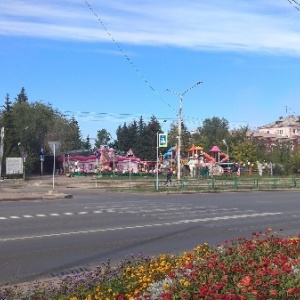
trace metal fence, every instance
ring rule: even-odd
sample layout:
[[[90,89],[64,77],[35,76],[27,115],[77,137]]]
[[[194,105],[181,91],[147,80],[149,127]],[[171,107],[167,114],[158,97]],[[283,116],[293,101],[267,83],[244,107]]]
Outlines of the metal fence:
[[[254,178],[236,178],[228,179],[230,178],[221,179],[217,178],[197,179],[182,179],[180,182],[176,181],[170,186],[165,186],[163,181],[159,183],[159,189],[165,190],[171,188],[175,189],[198,190],[259,190],[282,189],[296,189],[300,188],[300,178],[264,178],[256,177]],[[156,185],[153,186],[156,187]]]
[[[266,177],[237,177],[227,178],[229,177],[217,178],[210,177],[202,178],[182,178],[181,180],[173,179],[171,185],[165,185],[166,181],[165,179],[159,178],[158,182],[153,178],[132,178],[128,177],[121,180],[116,178],[94,178],[92,183],[95,187],[113,190],[137,190],[154,191],[152,190],[161,191],[207,191],[230,190],[257,190],[292,189],[300,189],[300,177]]]

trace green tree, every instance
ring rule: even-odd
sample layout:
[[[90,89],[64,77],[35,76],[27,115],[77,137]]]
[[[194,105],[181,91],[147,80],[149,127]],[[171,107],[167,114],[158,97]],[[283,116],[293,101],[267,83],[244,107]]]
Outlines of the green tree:
[[[188,151],[194,141],[184,122],[182,122],[181,127],[181,155],[182,157],[186,157],[188,155]],[[176,121],[171,123],[170,127],[170,131],[168,133],[168,146],[170,147],[179,145],[178,144],[178,121],[177,123]]]
[[[243,141],[245,142],[240,142],[236,144],[232,145],[231,155],[232,159],[233,160],[237,162],[243,162],[245,163],[250,162],[252,163],[257,161],[257,148],[255,144],[250,141]]]
[[[111,139],[109,143],[108,144],[109,148],[113,148],[115,151],[116,152],[120,151],[119,150],[119,146],[118,141],[114,139],[111,137]]]
[[[182,134],[181,135],[181,145],[183,156],[184,157],[186,157],[188,153],[188,150],[191,148],[193,140],[192,141],[192,137],[185,124],[182,121],[181,130]]]
[[[9,94],[6,94],[5,101],[5,103],[2,107],[4,108],[4,112],[7,113],[11,112],[12,110],[12,102],[10,100]]]
[[[198,128],[198,129],[200,136],[200,140],[202,144],[201,146],[206,150],[204,151],[208,151],[215,145],[219,145],[220,147],[223,143],[222,144],[223,139],[228,140],[229,136],[230,136],[229,129],[229,123],[226,119],[222,118],[214,117],[210,119],[208,118],[203,121],[203,126]]]
[[[128,137],[127,141],[128,141],[127,145],[128,149],[125,149],[123,150],[127,152],[130,148],[133,149],[135,155],[139,154],[137,153],[139,138],[138,133],[139,135],[138,129],[138,125],[136,121],[134,119],[132,123],[128,125],[127,130],[128,128],[127,133]]]
[[[157,134],[162,132],[161,130],[161,126],[159,122],[155,116],[152,116],[148,123],[146,125],[144,129],[143,143],[142,146],[143,151],[140,153],[142,160],[155,161],[157,160]]]
[[[70,148],[75,149],[81,149],[82,147],[82,137],[79,125],[77,120],[73,117],[69,120],[66,130],[70,131],[69,132],[69,136],[71,140],[69,140],[70,144]]]
[[[11,133],[13,129],[12,104],[9,97],[9,94],[6,94],[5,100],[5,104],[2,106],[5,110],[0,110],[0,131],[4,126],[5,134],[5,138],[3,142],[3,147],[4,145],[4,141],[8,146],[12,144],[13,144],[12,140],[14,137],[14,135],[9,136],[8,137],[6,132],[8,129]],[[7,154],[6,153],[6,147],[4,147],[3,150],[1,162],[1,169],[2,171],[0,175],[4,174],[5,170],[5,159]],[[11,151],[11,149],[8,150]]]
[[[137,123],[135,120],[127,126],[126,122],[122,127],[120,125],[117,130],[117,139],[119,150],[126,153],[131,147],[135,155],[143,160],[147,160],[156,161],[157,134],[161,132],[161,127],[159,122],[154,115],[152,116],[149,122],[146,125],[141,117]]]
[[[130,143],[129,141],[130,137],[128,135],[128,128],[125,122],[122,127],[120,125],[117,129],[116,133],[119,146],[119,150],[123,152],[124,152],[128,151]]]
[[[102,129],[97,131],[97,138],[95,142],[95,146],[98,148],[100,148],[101,145],[107,145],[109,144],[111,140],[111,136],[109,132],[105,129]]]
[[[0,122],[1,126],[0,127],[4,127],[5,129],[5,139],[3,159],[4,162],[4,160],[13,149],[18,142],[17,135],[17,131],[16,127],[14,123],[14,119],[12,106],[12,102],[10,101],[9,94],[7,94],[5,98],[5,103],[2,107],[5,109],[1,111],[0,117],[1,115]]]
[[[19,103],[26,103],[28,102],[28,98],[24,87],[22,87],[20,92],[15,99],[16,102]]]
[[[46,144],[45,148],[49,151],[48,141],[60,141],[61,143],[60,152],[66,153],[72,150],[84,150],[80,129],[78,123],[74,117],[70,119],[65,118],[61,113],[57,111],[53,111],[53,117],[49,120],[50,124],[50,128],[48,129],[47,134],[45,138],[45,142]]]
[[[4,153],[5,158],[19,156],[24,152],[28,153],[25,166],[26,168],[26,173],[30,173],[34,168],[37,160],[38,160],[41,147],[45,147],[45,140],[44,140],[48,127],[47,123],[51,115],[51,114],[46,106],[39,103],[15,102],[12,107],[9,117],[11,124],[5,124],[6,129]],[[6,117],[7,113],[5,113]]]
[[[290,157],[290,161],[289,161],[291,172],[295,174],[299,174],[300,172],[300,150],[295,150]]]
[[[142,116],[141,116],[138,122],[138,126],[137,139],[135,147],[136,156],[139,157],[143,157],[144,155],[145,149],[144,151],[144,146],[145,132],[146,125],[144,121]]]
[[[194,144],[196,146],[201,146],[203,145],[201,137],[200,132],[197,128],[196,130],[192,132],[191,136],[191,140],[192,144]]]
[[[227,153],[227,149],[230,157],[232,156],[232,149],[233,145],[237,145],[244,142],[248,141],[247,133],[249,129],[249,127],[247,126],[242,126],[242,127],[232,130],[228,136],[222,140],[222,144],[220,144],[220,147],[222,151]],[[228,150],[227,148],[228,146]]]
[[[174,121],[170,124],[170,128],[168,132],[168,148],[173,147],[171,146],[176,146],[178,141],[177,137],[178,135],[178,125],[177,125],[178,123]]]
[[[249,131],[249,127],[247,126],[243,126],[237,129],[232,130],[229,139],[230,139],[230,143],[235,144],[237,144],[241,142],[245,142],[248,138],[247,137],[247,132]]]
[[[46,154],[50,152],[48,141],[61,141],[61,152],[66,152],[77,149],[82,149],[83,145],[80,130],[78,124],[75,118],[67,119],[58,111],[53,109],[51,105],[38,102],[29,103],[24,88],[23,88],[13,104],[9,101],[9,96],[7,93],[5,100],[5,104],[1,107],[5,108],[0,113],[0,122],[1,126],[5,127],[4,154],[4,161],[6,157],[19,157],[23,152],[27,152],[26,169],[27,174],[34,170],[39,160],[40,149],[44,148]]]
[[[91,144],[89,134],[85,140],[83,140],[82,144],[83,142],[83,148],[87,150],[89,150],[90,153],[92,149],[92,145]]]

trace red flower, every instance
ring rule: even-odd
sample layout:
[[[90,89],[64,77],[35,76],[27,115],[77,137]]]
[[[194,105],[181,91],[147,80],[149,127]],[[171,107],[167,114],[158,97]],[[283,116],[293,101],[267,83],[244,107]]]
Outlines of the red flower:
[[[288,288],[287,295],[291,295],[300,294],[300,288],[290,288],[289,290]]]
[[[280,283],[281,282],[277,279],[274,279],[270,281],[270,284],[275,285],[279,285]]]
[[[277,270],[271,270],[270,273],[271,276],[278,276],[279,275],[279,271]]]

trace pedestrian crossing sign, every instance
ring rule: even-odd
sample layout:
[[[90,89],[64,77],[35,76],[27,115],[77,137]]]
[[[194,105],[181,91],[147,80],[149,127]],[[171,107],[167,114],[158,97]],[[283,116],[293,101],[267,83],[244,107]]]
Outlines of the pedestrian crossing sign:
[[[167,134],[163,133],[161,134],[159,134],[159,147],[167,147]]]

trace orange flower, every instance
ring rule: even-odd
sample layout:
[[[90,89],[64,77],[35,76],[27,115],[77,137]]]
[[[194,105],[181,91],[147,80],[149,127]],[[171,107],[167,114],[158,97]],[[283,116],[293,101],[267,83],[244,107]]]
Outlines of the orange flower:
[[[277,291],[273,289],[274,290],[270,290],[270,295],[275,296],[279,295],[278,294],[278,291]]]
[[[251,277],[249,276],[245,276],[245,277],[241,279],[240,283],[244,286],[249,286],[251,281]]]
[[[266,228],[265,234],[267,234],[267,235],[271,233],[272,231],[271,227],[270,229],[269,227],[267,230]]]

